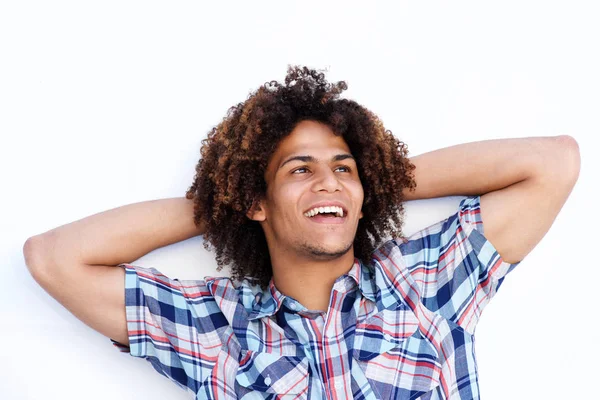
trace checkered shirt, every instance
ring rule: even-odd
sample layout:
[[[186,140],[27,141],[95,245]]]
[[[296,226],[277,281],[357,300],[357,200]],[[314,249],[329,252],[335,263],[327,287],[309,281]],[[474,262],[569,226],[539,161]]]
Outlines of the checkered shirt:
[[[412,235],[405,240],[393,239],[386,242],[374,252],[368,264],[355,259],[348,273],[338,277],[333,286],[328,312],[311,311],[294,299],[279,292],[272,280],[265,291],[245,280],[237,285],[228,277],[207,277],[203,280],[181,280],[168,278],[157,270],[128,264],[120,264],[125,270],[125,297],[129,346],[110,340],[120,350],[148,360],[157,371],[194,395],[196,399],[444,399],[480,399],[473,334],[481,312],[499,288],[506,274],[517,265],[504,262],[494,247],[485,237],[480,212],[480,196],[470,196],[462,200],[455,214]]]

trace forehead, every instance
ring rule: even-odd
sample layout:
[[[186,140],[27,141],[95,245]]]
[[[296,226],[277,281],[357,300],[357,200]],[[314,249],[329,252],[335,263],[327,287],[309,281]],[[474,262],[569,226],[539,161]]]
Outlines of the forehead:
[[[330,159],[330,154],[342,152],[350,153],[350,149],[342,136],[336,136],[330,127],[325,124],[316,121],[306,120],[298,124],[291,133],[280,142],[271,160],[269,167],[278,167],[284,159],[292,155],[310,155],[320,159],[323,157]]]

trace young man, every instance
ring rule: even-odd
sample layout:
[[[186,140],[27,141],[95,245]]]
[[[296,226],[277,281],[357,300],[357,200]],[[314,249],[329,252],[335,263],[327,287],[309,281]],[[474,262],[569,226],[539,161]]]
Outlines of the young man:
[[[408,159],[406,146],[386,130],[375,115],[353,101],[338,98],[346,83],[328,84],[318,72],[298,67],[289,69],[284,85],[269,82],[238,106],[205,139],[193,183],[184,198],[163,199],[124,206],[82,219],[29,239],[23,247],[27,266],[38,283],[83,322],[112,339],[114,346],[135,356],[147,358],[156,370],[202,399],[264,398],[359,399],[479,399],[472,337],[481,311],[498,290],[505,276],[533,249],[549,229],[572,190],[579,173],[579,145],[569,136],[490,140],[453,146]],[[129,264],[151,250],[202,234],[207,244],[214,248],[219,266],[231,265],[234,279],[207,277],[193,282],[167,278],[157,270]],[[406,238],[401,235],[403,201],[465,194],[455,214]]]

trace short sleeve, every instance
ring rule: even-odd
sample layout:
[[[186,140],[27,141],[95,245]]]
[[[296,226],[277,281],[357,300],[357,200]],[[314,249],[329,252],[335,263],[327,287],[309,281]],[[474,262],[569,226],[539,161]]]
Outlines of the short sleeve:
[[[120,264],[125,270],[125,302],[129,347],[110,339],[112,344],[122,352],[129,352],[131,356],[145,358],[150,362],[156,371],[170,379],[183,389],[189,389],[195,392],[203,378],[207,374],[205,361],[221,349],[221,341],[211,320],[210,309],[211,297],[203,280],[195,281],[180,281],[176,279],[170,279],[154,268],[148,268],[127,264]]]
[[[473,333],[482,311],[500,287],[506,275],[520,263],[508,263],[503,260],[492,243],[485,237],[480,205],[480,196],[468,196],[460,202],[458,211],[449,217],[410,236],[407,242],[399,246],[404,256],[411,275],[422,289],[421,296],[426,307],[463,327],[468,332]]]

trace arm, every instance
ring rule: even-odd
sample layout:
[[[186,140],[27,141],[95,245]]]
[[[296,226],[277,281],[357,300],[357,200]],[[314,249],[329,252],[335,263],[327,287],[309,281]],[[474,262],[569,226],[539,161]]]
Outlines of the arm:
[[[202,234],[205,226],[196,227],[193,221],[193,201],[183,198],[171,198],[131,204],[99,213],[59,227],[28,239],[24,246],[25,261],[33,277],[47,292],[83,322],[105,335],[124,344],[128,344],[125,313],[124,292],[124,272],[122,268],[113,268],[117,264],[131,262],[155,249]]]
[[[580,165],[579,147],[574,138],[565,135],[550,137],[532,137],[488,140],[457,145],[422,154],[410,159],[415,166],[416,192],[405,191],[406,200],[411,200],[458,195],[481,195],[481,215],[487,238],[506,262],[513,263],[522,260],[539,242],[547,232],[567,199],[578,178]]]

